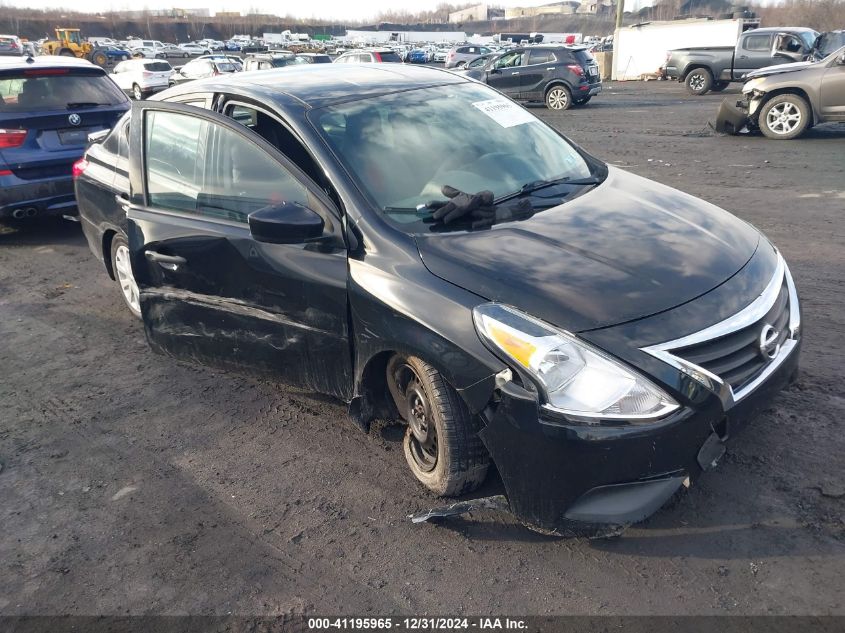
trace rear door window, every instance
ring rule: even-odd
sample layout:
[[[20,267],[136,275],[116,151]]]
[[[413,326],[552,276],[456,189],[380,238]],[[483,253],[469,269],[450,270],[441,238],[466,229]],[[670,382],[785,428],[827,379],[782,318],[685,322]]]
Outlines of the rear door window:
[[[88,75],[72,74],[66,69],[33,69],[24,71],[18,75],[3,75],[0,79],[0,112],[21,112],[55,110],[62,110],[75,107],[74,104],[116,105],[126,103],[126,97],[107,75]]]
[[[555,62],[555,56],[551,51],[545,50],[531,50],[529,54],[528,65],[544,64]]]
[[[771,44],[771,34],[752,34],[745,37],[742,47],[746,50],[751,51],[766,51],[770,50]]]

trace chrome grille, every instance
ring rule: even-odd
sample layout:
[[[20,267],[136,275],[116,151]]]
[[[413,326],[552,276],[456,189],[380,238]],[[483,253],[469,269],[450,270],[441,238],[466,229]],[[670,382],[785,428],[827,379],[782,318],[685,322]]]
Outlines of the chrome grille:
[[[761,348],[761,338],[765,327],[775,328],[770,340],[771,349],[781,346],[788,337],[788,329],[790,308],[788,287],[784,281],[771,309],[760,319],[752,324],[724,336],[685,347],[670,349],[671,353],[718,376],[736,392],[755,379],[771,361],[771,357]]]
[[[801,313],[795,284],[782,256],[778,253],[775,271],[763,292],[747,306],[735,314],[704,329],[673,340],[641,348],[645,352],[673,366],[716,394],[726,411],[758,388],[794,353],[800,344],[801,330]]]

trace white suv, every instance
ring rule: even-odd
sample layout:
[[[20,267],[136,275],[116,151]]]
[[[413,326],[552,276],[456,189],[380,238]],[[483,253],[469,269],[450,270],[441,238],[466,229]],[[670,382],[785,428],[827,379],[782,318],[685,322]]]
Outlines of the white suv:
[[[138,100],[169,87],[171,75],[175,72],[169,62],[161,60],[149,59],[134,59],[119,63],[110,76],[115,83],[125,92]]]

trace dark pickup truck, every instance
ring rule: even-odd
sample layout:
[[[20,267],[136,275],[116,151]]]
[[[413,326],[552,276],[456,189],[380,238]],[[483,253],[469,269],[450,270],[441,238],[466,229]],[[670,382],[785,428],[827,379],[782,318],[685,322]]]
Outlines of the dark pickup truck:
[[[709,47],[678,49],[668,52],[665,71],[668,77],[685,83],[689,92],[695,95],[703,95],[712,90],[717,91],[723,90],[730,82],[741,81],[746,73],[768,66],[803,61],[809,57],[819,33],[811,29],[799,27],[782,27],[778,28],[759,28],[746,31],[741,34],[735,47]]]

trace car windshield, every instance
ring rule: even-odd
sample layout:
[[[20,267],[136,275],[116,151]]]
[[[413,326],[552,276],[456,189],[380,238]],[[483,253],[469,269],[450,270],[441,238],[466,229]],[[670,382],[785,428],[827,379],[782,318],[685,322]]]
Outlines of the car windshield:
[[[126,98],[117,86],[105,75],[87,75],[55,74],[69,71],[62,69],[34,69],[25,71],[18,75],[3,75],[0,79],[0,112],[21,112],[65,109],[74,104],[82,103],[96,105],[117,105],[125,102]]]
[[[581,180],[594,176],[589,162],[568,142],[527,110],[485,86],[468,83],[414,90],[336,105],[314,110],[309,117],[363,190],[383,214],[410,232],[428,230],[424,218],[429,211],[417,208],[432,201],[444,199],[443,186],[470,193],[488,190],[497,198],[515,193],[529,185],[562,179]]]

